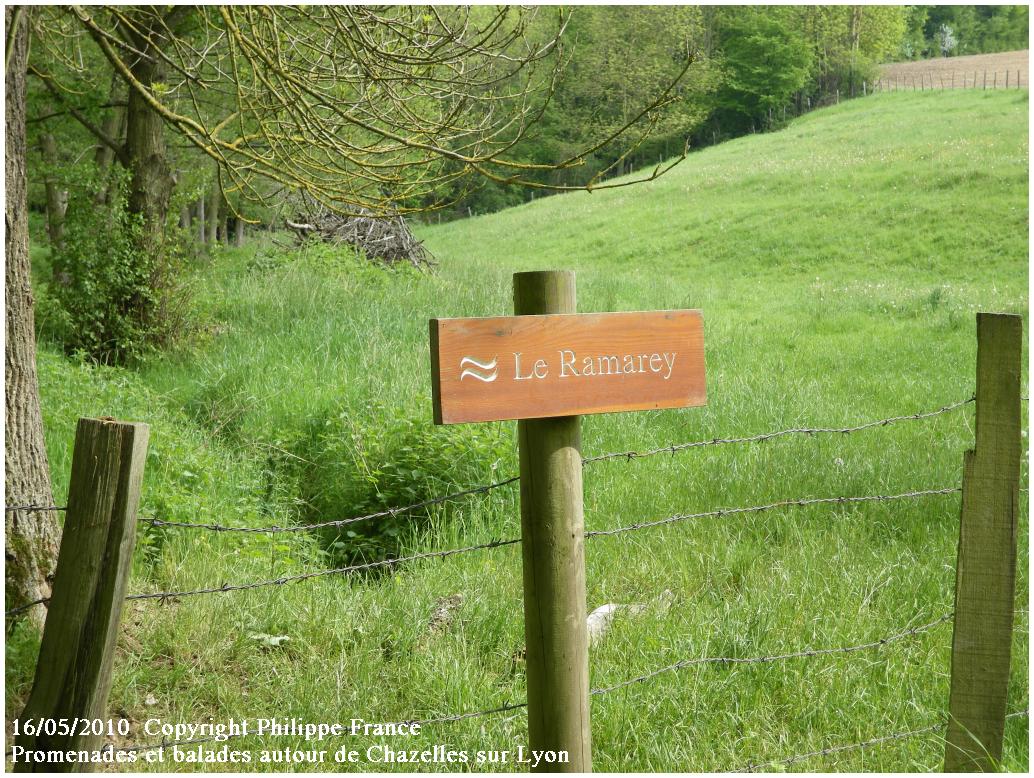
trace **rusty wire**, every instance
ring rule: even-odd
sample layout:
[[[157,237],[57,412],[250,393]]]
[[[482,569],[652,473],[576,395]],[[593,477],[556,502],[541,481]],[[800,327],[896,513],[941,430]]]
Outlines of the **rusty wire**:
[[[126,600],[156,599],[164,603],[176,598],[198,595],[255,589],[270,586],[276,586],[331,575],[339,575],[397,565],[412,561],[453,556],[458,554],[517,544],[521,542],[521,538],[511,538],[457,548],[419,553],[407,556],[286,576],[241,584],[229,584],[192,590],[141,593],[127,595]],[[875,501],[888,501],[954,493],[962,490],[958,486],[939,489],[911,491],[893,495],[848,496],[784,500],[764,505],[724,509],[692,514],[677,514],[656,521],[642,522],[613,529],[587,531],[583,536],[589,540],[594,537],[607,536],[699,518],[719,517],[744,513],[756,513],[786,507],[806,506],[816,504],[845,504]],[[34,606],[48,602],[50,598],[45,598],[6,612],[5,616],[10,616]]]
[[[225,584],[221,586],[194,590],[130,594],[124,599],[129,600],[157,599],[163,601],[186,596],[233,591],[249,590],[274,585],[278,585],[331,575],[344,574],[392,566],[407,562],[432,558],[442,558],[458,554],[516,544],[521,541],[519,539],[496,540],[466,547],[419,553],[408,556],[310,572],[243,584]]]
[[[343,519],[309,524],[309,523],[287,526],[246,527],[242,526],[230,526],[213,523],[203,523],[168,521],[155,518],[142,519],[141,521],[154,527],[180,527],[221,532],[258,533],[277,533],[307,531],[329,527],[340,527],[375,518],[393,517],[424,508],[487,492],[510,484],[520,480],[518,475],[500,481],[433,498],[407,506],[389,509],[369,514]]]
[[[5,611],[5,617],[13,616],[28,610],[35,606],[47,603],[50,601],[50,597],[44,597],[18,607]]]
[[[155,527],[174,527],[222,532],[233,532],[254,534],[299,532],[330,527],[340,527],[367,520],[401,515],[424,508],[487,492],[520,481],[520,476],[513,476],[497,482],[475,487],[401,507],[391,508],[378,512],[339,520],[283,526],[251,527],[213,523],[178,521],[168,521],[156,518],[141,519],[142,523]],[[757,442],[793,434],[850,433],[905,421],[925,419],[949,412],[974,402],[975,398],[970,398],[941,408],[934,411],[884,418],[853,427],[833,428],[793,428],[742,438],[720,438],[672,445],[642,452],[614,452],[583,458],[583,465],[610,459],[622,458],[628,461],[661,453],[673,453],[690,448],[725,444]]]
[[[792,499],[756,506],[723,509],[693,514],[677,514],[658,520],[638,523],[609,530],[594,530],[586,533],[587,538],[613,535],[692,519],[718,517],[744,513],[756,513],[784,507],[820,504],[845,504],[875,501],[887,501],[961,492],[961,487],[949,487],[939,489],[911,491],[892,495],[849,496],[835,497]]]
[[[791,653],[744,658],[740,657],[709,657],[685,659],[642,675],[611,686],[592,690],[592,694],[602,694],[643,682],[661,674],[677,671],[686,667],[704,664],[754,664],[834,654],[847,654],[879,647],[928,631],[953,618],[953,613],[946,613],[931,622],[902,631],[874,641],[850,646],[819,649],[809,649]]]
[[[868,422],[857,426],[836,428],[828,427],[804,427],[792,428],[745,437],[731,438],[717,438],[670,445],[640,452],[632,451],[606,453],[583,459],[583,464],[618,458],[629,460],[648,457],[659,454],[673,454],[688,449],[716,445],[761,442],[780,437],[792,435],[841,434],[849,434],[877,427],[889,426],[900,422],[926,419],[953,411],[975,401],[975,396],[949,405],[933,411],[890,417]]]

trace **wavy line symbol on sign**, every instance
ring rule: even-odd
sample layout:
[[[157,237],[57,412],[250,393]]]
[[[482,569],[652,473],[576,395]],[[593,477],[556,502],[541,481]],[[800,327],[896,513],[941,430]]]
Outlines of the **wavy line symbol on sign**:
[[[490,362],[482,363],[470,357],[463,357],[460,362],[461,373],[460,381],[469,376],[483,382],[493,382],[497,377],[497,357],[493,358]],[[473,367],[466,367],[469,365]]]

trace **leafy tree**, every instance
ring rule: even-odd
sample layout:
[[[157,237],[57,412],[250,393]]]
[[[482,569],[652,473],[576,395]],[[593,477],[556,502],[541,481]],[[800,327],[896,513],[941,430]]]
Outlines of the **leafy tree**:
[[[906,9],[898,6],[803,6],[794,10],[795,22],[809,43],[814,57],[809,90],[813,96],[821,97],[839,91],[846,94],[861,92],[862,81],[874,79],[876,64],[894,56],[899,52],[908,33]]]
[[[704,10],[696,7],[655,7],[590,6],[574,8],[564,36],[565,46],[552,55],[566,60],[566,67],[538,121],[513,148],[515,156],[538,167],[527,174],[537,181],[558,186],[596,186],[614,176],[679,156],[712,109],[711,96],[721,78],[707,45],[708,28]],[[473,191],[461,196],[455,215],[495,210],[536,196],[534,190],[518,190],[484,182]],[[559,166],[555,164],[585,151],[578,166]],[[643,108],[667,93],[670,99],[643,114]],[[674,81],[678,87],[668,92]]]
[[[747,7],[728,7],[721,19],[717,37],[725,79],[718,92],[716,101],[724,130],[741,132],[762,124],[770,111],[787,104],[794,93],[802,89],[807,82],[814,56],[805,39],[795,27],[791,16],[786,9]]]
[[[900,55],[905,59],[917,59],[926,55],[928,51],[928,43],[925,32],[925,27],[928,15],[928,6],[916,5],[905,7],[904,16],[905,31],[900,46]]]

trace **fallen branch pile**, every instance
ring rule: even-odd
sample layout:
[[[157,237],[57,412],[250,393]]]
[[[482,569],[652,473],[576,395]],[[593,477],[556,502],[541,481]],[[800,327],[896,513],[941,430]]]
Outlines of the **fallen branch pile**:
[[[362,252],[367,259],[390,267],[407,262],[420,269],[432,269],[436,264],[434,257],[412,233],[402,215],[375,216],[373,212],[362,209],[358,215],[346,215],[329,212],[311,214],[296,221],[286,220],[287,226],[294,231],[300,243],[313,236],[329,244],[347,244]]]

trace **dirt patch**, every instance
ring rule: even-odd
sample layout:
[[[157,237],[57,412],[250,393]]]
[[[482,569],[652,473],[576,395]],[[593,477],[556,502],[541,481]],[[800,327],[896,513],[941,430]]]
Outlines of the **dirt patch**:
[[[1028,50],[922,60],[880,65],[880,80],[876,88],[887,90],[902,89],[999,88],[1028,88]]]

